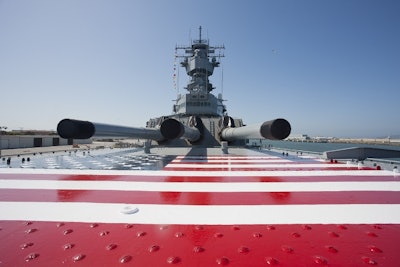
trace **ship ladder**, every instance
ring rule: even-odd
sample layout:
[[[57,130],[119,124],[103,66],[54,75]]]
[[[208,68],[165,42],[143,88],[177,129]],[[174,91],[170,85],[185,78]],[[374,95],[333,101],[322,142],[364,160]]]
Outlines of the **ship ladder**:
[[[215,137],[215,122],[212,120],[210,120],[210,126],[209,130],[212,136]]]

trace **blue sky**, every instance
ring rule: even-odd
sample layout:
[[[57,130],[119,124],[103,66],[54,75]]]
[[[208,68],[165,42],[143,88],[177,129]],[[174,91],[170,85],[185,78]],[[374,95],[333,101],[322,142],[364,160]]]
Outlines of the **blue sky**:
[[[242,118],[247,124],[283,117],[290,121],[293,133],[305,133],[313,136],[372,137],[400,134],[400,2],[395,0],[353,0],[331,1],[326,0],[286,1],[269,0],[251,1],[213,1],[91,0],[30,1],[14,0],[0,0],[0,126],[6,126],[10,129],[55,129],[58,121],[64,118],[74,118],[121,125],[143,127],[148,118],[172,114],[172,105],[177,93],[173,85],[174,50],[176,45],[188,45],[190,38],[197,38],[199,25],[203,26],[203,35],[209,38],[212,45],[225,45],[226,49],[221,68],[216,69],[211,81],[217,88],[213,93],[223,93],[230,116]],[[181,67],[179,83],[181,93],[188,79]]]

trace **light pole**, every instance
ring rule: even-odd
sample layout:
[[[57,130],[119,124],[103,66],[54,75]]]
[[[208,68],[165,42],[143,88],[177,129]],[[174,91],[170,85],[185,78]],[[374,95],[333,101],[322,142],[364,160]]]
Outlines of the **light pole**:
[[[1,158],[2,141],[2,132],[3,128],[5,130],[8,128],[5,126],[0,126],[0,160]]]

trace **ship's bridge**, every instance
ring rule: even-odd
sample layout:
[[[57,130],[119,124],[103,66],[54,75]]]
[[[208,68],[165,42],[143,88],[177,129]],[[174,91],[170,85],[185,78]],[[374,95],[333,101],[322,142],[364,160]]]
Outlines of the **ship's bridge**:
[[[209,93],[205,94],[192,94],[178,95],[177,101],[174,107],[174,113],[182,115],[200,115],[219,116],[223,116],[226,109],[222,102],[223,101],[221,95],[217,98],[212,94]]]

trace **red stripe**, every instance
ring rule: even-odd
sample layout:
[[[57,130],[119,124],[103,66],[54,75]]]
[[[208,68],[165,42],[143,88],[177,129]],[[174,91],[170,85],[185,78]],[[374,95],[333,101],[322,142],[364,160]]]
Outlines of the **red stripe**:
[[[86,190],[62,190],[2,189],[0,192],[0,201],[21,201],[44,202],[83,202],[106,203],[123,203],[146,204],[166,204],[189,205],[289,205],[312,204],[400,204],[400,192],[386,191],[357,191],[335,192],[156,192],[140,191]]]
[[[287,165],[294,164],[305,164],[303,165],[310,164],[315,164],[318,162],[302,162],[284,161],[280,162],[272,161],[269,162],[264,160],[262,161],[251,161],[253,162],[245,161],[233,161],[229,162],[225,161],[224,162],[214,161],[197,161],[187,160],[183,160],[181,161],[172,161],[171,164],[186,164],[207,165],[220,165],[224,164],[228,166],[232,164],[251,165],[258,165],[279,164],[289,164]]]
[[[173,167],[165,166],[163,170],[174,171],[315,171],[328,170],[332,171],[343,170],[374,170],[373,168],[367,167],[362,167],[360,168],[356,166],[346,167],[308,167],[300,168],[302,167],[291,168],[290,165],[286,168],[286,164],[283,164],[284,168],[278,167],[280,168],[272,167],[235,167],[233,164],[230,168],[228,164],[227,167],[215,168],[204,168],[200,166],[198,167]]]
[[[74,223],[2,221],[0,235],[0,256],[3,266],[73,266],[77,265],[84,266],[160,266],[227,266],[231,267],[254,266],[368,266],[397,266],[400,261],[400,253],[398,253],[398,239],[400,232],[400,225],[379,225],[363,224],[339,225],[329,224],[325,225],[317,224],[303,225],[299,224],[285,225],[205,225],[166,225]]]
[[[340,176],[262,176],[226,176],[215,174],[215,176],[158,176],[124,175],[100,175],[84,174],[80,175],[52,174],[0,174],[0,179],[11,180],[44,180],[77,181],[132,181],[139,182],[137,181],[150,182],[312,182],[345,181],[395,181],[399,180],[391,176],[381,176],[377,175],[371,176],[348,175]],[[380,174],[378,170],[376,174]]]
[[[282,159],[282,157],[266,156],[267,157],[261,156],[233,156],[227,155],[225,156],[178,156],[174,159],[177,160],[199,160],[197,161],[205,160],[271,160]]]

